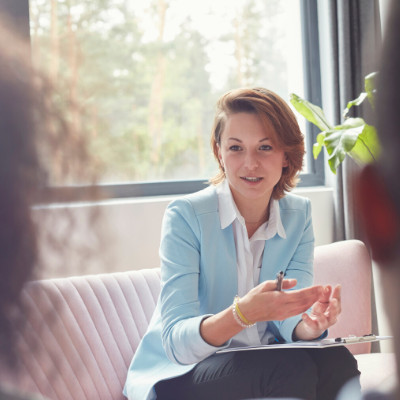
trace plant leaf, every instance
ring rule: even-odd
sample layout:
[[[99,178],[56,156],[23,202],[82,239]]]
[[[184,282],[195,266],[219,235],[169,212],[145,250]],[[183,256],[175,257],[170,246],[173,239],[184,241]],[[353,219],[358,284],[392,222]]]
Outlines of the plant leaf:
[[[360,118],[348,118],[342,125],[338,125],[333,128],[336,130],[341,130],[346,129],[359,127],[364,125],[365,123],[364,119]]]
[[[328,121],[324,113],[320,107],[316,106],[293,93],[290,96],[290,101],[297,111],[302,115],[310,122],[317,126],[321,131],[327,131],[333,129],[333,127]]]
[[[374,97],[376,90],[375,91],[376,85],[376,80],[378,73],[379,72],[373,72],[365,77],[365,90],[367,94],[368,99],[372,107],[374,108],[375,103],[374,102]]]
[[[349,102],[348,101],[347,107],[343,112],[343,117],[345,118],[347,115],[349,111],[352,106],[359,106],[368,96],[369,95],[365,92],[362,92],[358,98]]]
[[[358,139],[355,145],[349,154],[354,159],[361,165],[375,161],[376,161],[380,154],[381,149],[377,133],[375,127],[365,124],[362,133],[358,137]]]
[[[313,146],[313,153],[314,159],[318,159],[317,158],[320,153],[322,149],[322,146],[324,146],[325,132],[321,132],[321,133],[317,135],[316,142]]]
[[[356,144],[358,137],[363,131],[363,125],[354,127],[350,124],[347,126],[344,124],[341,129],[336,129],[326,132],[326,136],[324,142],[327,149],[329,155],[328,162],[332,172],[335,174],[338,166],[344,159],[347,153],[348,153],[353,149]]]

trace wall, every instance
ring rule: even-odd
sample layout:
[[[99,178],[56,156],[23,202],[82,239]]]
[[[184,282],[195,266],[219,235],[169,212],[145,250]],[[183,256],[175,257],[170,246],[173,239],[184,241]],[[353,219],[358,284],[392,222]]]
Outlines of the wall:
[[[140,198],[108,201],[95,204],[55,205],[35,208],[34,217],[41,228],[41,248],[43,271],[42,278],[61,277],[160,267],[158,252],[162,219],[166,206],[178,196],[162,196],[152,198]],[[297,188],[294,193],[309,198],[312,203],[312,215],[316,240],[316,246],[331,243],[333,222],[332,218],[332,188]],[[62,243],[62,247],[52,245],[57,241]],[[90,220],[95,220],[95,226]],[[53,242],[52,238],[59,238]],[[95,211],[98,215],[94,216]]]

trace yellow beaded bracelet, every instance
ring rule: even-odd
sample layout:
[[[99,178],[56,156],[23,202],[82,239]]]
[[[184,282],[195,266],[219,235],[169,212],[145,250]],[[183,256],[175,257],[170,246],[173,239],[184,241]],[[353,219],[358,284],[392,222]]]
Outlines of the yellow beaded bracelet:
[[[256,324],[247,320],[240,310],[238,304],[240,297],[238,296],[236,296],[234,302],[236,311],[240,318],[246,325],[253,326]]]

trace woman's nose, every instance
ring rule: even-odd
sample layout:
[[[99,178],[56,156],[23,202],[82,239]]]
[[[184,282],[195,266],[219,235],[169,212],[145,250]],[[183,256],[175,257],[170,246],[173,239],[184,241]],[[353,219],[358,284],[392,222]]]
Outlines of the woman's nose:
[[[256,154],[252,153],[253,152],[248,152],[245,156],[245,165],[244,165],[247,169],[252,170],[258,168],[258,160]]]

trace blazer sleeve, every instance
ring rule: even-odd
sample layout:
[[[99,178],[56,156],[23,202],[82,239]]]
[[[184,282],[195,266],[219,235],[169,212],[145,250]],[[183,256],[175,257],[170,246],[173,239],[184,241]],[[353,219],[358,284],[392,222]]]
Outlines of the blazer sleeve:
[[[290,262],[287,267],[285,274],[285,279],[297,279],[297,284],[295,289],[301,289],[312,286],[314,277],[313,269],[314,257],[314,246],[315,240],[312,223],[311,212],[311,203],[309,199],[306,199],[306,208],[305,212],[306,216],[304,229],[299,243]],[[301,315],[297,315],[282,321],[273,321],[274,325],[278,328],[281,338],[287,342],[293,342],[292,337],[294,330],[299,322],[302,320]],[[327,329],[317,340],[325,338],[329,334]],[[312,312],[310,308],[307,312],[308,313]]]
[[[199,315],[200,304],[199,293],[200,257],[200,237],[201,233],[196,215],[190,202],[184,198],[175,201],[168,206],[163,219],[161,243],[160,248],[161,270],[161,291],[160,295],[162,326],[162,343],[169,360],[176,364],[184,365],[197,363],[219,350],[228,346],[230,341],[219,347],[215,347],[205,342],[200,334],[201,321],[211,315]]]

